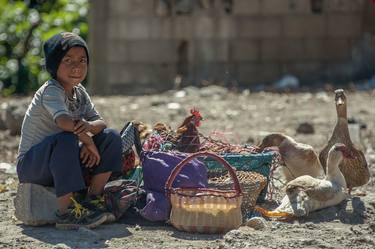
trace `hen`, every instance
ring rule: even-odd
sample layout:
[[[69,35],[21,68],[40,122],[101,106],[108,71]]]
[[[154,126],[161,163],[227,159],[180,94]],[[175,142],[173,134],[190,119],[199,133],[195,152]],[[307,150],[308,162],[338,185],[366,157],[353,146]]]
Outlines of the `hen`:
[[[202,117],[200,113],[197,109],[194,108],[190,110],[191,115],[185,118],[181,125],[177,128],[176,132],[177,150],[182,152],[193,153],[198,151],[200,147],[200,144],[199,133],[197,129],[200,125],[200,121],[202,120]]]

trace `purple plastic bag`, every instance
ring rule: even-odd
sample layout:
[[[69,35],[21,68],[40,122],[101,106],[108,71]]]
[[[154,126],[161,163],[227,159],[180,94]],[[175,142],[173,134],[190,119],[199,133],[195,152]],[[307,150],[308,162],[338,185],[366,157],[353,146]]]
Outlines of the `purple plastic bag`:
[[[147,191],[146,202],[146,204],[143,209],[139,210],[142,217],[150,221],[165,221],[169,219],[170,209],[171,209],[170,204],[166,197],[164,193],[162,193],[154,191]]]
[[[170,204],[165,195],[165,184],[172,171],[177,165],[180,162],[187,157],[187,154],[174,152],[170,153],[154,151],[143,151],[141,155],[141,159],[143,171],[144,188],[147,193],[146,205],[140,212],[145,219],[153,221],[163,221],[169,219],[170,209]],[[202,188],[207,187],[207,168],[201,161],[194,159],[185,166],[175,180],[172,187],[197,187]]]

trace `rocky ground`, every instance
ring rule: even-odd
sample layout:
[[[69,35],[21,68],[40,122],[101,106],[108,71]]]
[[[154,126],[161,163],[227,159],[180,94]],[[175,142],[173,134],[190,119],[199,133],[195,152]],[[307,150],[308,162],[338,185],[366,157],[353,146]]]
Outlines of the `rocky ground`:
[[[0,102],[0,128],[8,128],[0,131],[0,248],[146,248],[279,248],[375,248],[375,183],[374,179],[356,192],[366,192],[366,196],[359,197],[355,195],[340,205],[313,213],[308,217],[287,222],[267,220],[265,228],[258,230],[244,226],[223,235],[199,235],[180,232],[167,225],[161,224],[151,224],[138,220],[124,218],[118,224],[106,225],[94,230],[63,231],[55,230],[53,226],[37,227],[25,226],[14,218],[13,199],[15,195],[17,183],[14,168],[8,166],[14,166],[19,137],[17,133],[19,129],[19,122],[31,98],[2,98]],[[333,93],[329,92],[279,94],[275,93],[229,92],[223,88],[211,86],[200,90],[193,88],[187,88],[182,91],[173,91],[158,95],[137,97],[121,96],[94,97],[93,101],[110,126],[120,129],[125,121],[136,119],[151,125],[158,121],[169,123],[173,128],[179,124],[193,106],[199,108],[204,118],[200,131],[207,135],[217,131],[215,136],[236,143],[257,143],[267,132],[278,131],[294,137],[298,141],[313,145],[317,152],[324,146],[334,126],[336,117]],[[373,175],[375,168],[375,92],[348,92],[348,114],[363,125],[360,134],[353,133],[353,140],[364,149]]]

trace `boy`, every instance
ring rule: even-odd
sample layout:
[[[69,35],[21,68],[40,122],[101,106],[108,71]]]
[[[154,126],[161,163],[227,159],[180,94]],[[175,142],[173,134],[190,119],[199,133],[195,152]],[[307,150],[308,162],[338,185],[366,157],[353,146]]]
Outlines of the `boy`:
[[[32,183],[55,187],[58,205],[56,227],[67,229],[82,227],[94,228],[106,221],[108,216],[101,210],[92,205],[80,205],[73,197],[73,193],[86,188],[83,175],[83,169],[91,172],[92,176],[91,183],[87,191],[88,200],[86,204],[97,202],[98,198],[102,193],[105,184],[113,171],[119,171],[121,167],[121,137],[115,130],[107,129],[105,123],[97,111],[84,87],[80,83],[86,78],[89,60],[89,55],[86,43],[81,37],[73,33],[64,32],[51,37],[44,45],[44,49],[47,71],[51,74],[52,78],[39,88],[27,110],[22,126],[17,165],[17,172],[20,182]]]

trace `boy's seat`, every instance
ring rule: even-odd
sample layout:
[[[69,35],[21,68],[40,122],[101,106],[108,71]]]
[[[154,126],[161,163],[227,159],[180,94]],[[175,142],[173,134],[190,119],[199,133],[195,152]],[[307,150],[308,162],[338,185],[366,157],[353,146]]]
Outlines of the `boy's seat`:
[[[55,212],[57,209],[57,199],[54,192],[54,189],[52,188],[30,183],[20,183],[18,186],[17,194],[14,200],[15,212],[15,216],[26,225],[36,226],[48,224],[55,224],[56,220]]]

